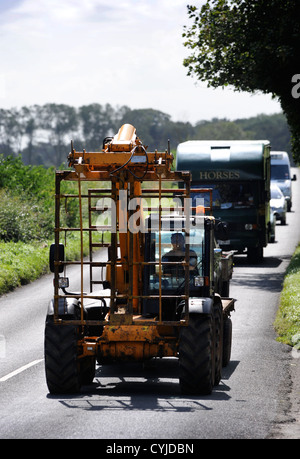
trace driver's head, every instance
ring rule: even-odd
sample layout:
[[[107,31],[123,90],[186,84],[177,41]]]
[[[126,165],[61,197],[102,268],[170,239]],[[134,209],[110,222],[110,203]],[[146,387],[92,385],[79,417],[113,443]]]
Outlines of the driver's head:
[[[171,244],[172,244],[174,248],[178,249],[182,249],[184,246],[184,237],[182,233],[173,233],[171,237]]]

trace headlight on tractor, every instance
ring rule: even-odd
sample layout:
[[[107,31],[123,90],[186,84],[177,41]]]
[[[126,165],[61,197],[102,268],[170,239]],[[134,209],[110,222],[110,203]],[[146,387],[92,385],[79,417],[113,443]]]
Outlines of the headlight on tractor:
[[[194,279],[194,286],[199,287],[203,287],[205,284],[204,277],[199,276],[195,276]]]
[[[59,289],[60,288],[68,288],[69,286],[69,278],[67,277],[59,277],[58,282]]]

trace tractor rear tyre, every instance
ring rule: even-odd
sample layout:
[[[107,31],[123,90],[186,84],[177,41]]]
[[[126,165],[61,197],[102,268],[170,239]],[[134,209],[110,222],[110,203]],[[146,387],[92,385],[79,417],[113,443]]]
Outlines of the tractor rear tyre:
[[[179,376],[181,392],[185,394],[190,394],[207,395],[211,394],[214,385],[215,369],[215,345],[213,315],[208,315],[190,314],[189,319],[189,325],[182,328],[180,335],[179,348]]]
[[[67,394],[79,392],[81,384],[80,371],[80,367],[77,356],[77,327],[73,325],[58,325],[53,323],[53,317],[47,317],[45,329],[45,344],[44,342],[46,380],[50,394]]]

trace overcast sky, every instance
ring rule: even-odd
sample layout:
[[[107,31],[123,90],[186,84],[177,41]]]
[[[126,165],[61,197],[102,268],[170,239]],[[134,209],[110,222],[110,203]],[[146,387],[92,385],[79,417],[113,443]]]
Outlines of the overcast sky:
[[[195,2],[186,0],[0,0],[0,109],[48,103],[65,103],[76,107],[92,103],[110,104],[114,107],[126,105],[132,108],[154,108],[170,115],[173,121],[189,121],[193,124],[200,120],[209,120],[214,117],[233,119],[254,116],[261,113],[270,114],[281,112],[279,103],[272,100],[271,96],[259,94],[255,96],[230,90],[208,89],[205,84],[187,76],[182,63],[189,51],[183,45],[183,25],[190,25],[186,5],[190,3],[199,5],[202,1]]]

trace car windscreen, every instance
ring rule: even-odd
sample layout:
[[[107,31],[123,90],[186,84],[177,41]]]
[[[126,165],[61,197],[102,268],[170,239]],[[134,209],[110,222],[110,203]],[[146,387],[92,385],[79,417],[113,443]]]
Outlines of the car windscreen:
[[[281,165],[271,164],[271,180],[286,180],[290,179],[290,174],[288,165]]]

